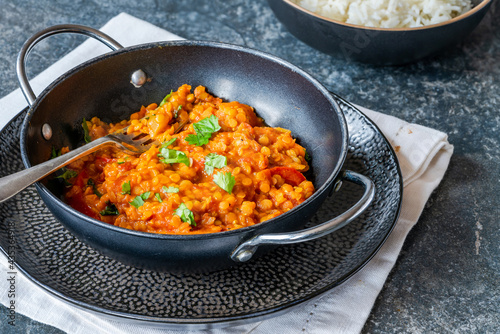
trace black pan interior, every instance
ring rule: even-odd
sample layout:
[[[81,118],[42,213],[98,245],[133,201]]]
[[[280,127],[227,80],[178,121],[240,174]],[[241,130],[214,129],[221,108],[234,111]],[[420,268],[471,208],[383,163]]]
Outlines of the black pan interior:
[[[159,103],[171,89],[175,90],[181,85],[187,83],[194,88],[199,85],[206,86],[209,92],[226,100],[236,100],[254,107],[256,111],[269,125],[290,129],[292,133],[307,150],[312,157],[312,168],[315,186],[319,188],[340,168],[345,152],[347,136],[342,114],[325,89],[303,72],[277,58],[243,48],[212,43],[179,41],[138,46],[103,56],[76,68],[52,84],[39,96],[23,126],[21,146],[24,163],[29,166],[46,161],[50,156],[51,149],[66,146],[73,148],[82,143],[83,134],[81,126],[82,119],[97,116],[106,121],[116,121],[127,118],[129,114],[153,102]],[[148,83],[136,89],[130,82],[131,73],[141,68],[149,77]],[[52,126],[53,136],[49,141],[42,138],[41,128],[45,122]]]

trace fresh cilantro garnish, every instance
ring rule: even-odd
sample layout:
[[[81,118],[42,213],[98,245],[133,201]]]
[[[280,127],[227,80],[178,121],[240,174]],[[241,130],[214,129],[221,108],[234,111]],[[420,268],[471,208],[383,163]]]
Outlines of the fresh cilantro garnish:
[[[306,149],[304,149],[305,155],[305,157],[304,157],[306,161],[309,161],[307,162],[311,161],[311,158]]]
[[[61,150],[59,150],[57,151],[53,145],[51,151],[51,155],[50,159],[51,159],[55,158],[61,155]]]
[[[160,149],[165,148],[166,148],[171,145],[175,142],[177,138],[175,137],[173,138],[172,138],[166,142],[162,143],[160,147]]]
[[[123,195],[128,194],[130,194],[131,189],[130,180],[128,181],[123,183],[122,186],[122,193]]]
[[[174,110],[174,118],[177,118],[178,116],[178,112],[182,109],[182,105],[179,105],[177,109]]]
[[[150,193],[149,191],[137,196],[130,202],[129,203],[133,206],[137,208],[138,208],[143,205],[144,205],[145,202],[144,201],[148,199],[150,195]]]
[[[89,129],[86,121],[85,118],[83,118],[82,125],[84,132],[84,139],[86,143],[88,143],[92,140],[89,134]]]
[[[196,226],[196,221],[195,223],[193,212],[187,208],[187,206],[183,203],[182,202],[176,210],[174,214],[179,216],[183,222],[186,222],[190,224],[188,225]]]
[[[78,174],[76,171],[64,168],[61,168],[61,170],[65,169],[64,170],[63,174],[60,175],[55,178],[60,178],[67,182],[68,180],[77,176]]]
[[[183,163],[189,167],[190,165],[190,161],[186,154],[184,152],[171,149],[169,149],[166,147],[160,147],[160,152],[157,156],[164,158],[159,160],[164,163]]]
[[[169,193],[177,193],[179,192],[179,188],[175,187],[169,187],[163,186],[162,189],[164,192]]]
[[[131,202],[128,203],[137,208],[138,208],[143,205],[144,205],[144,201],[140,196],[136,196]]]
[[[164,104],[168,102],[168,100],[171,96],[173,92],[173,90],[171,90],[171,91],[161,102],[159,106],[160,107],[164,105]]]
[[[98,190],[94,181],[92,178],[89,178],[87,182],[87,185],[92,187],[94,194],[98,196],[99,198],[103,196],[102,195]]]
[[[168,146],[172,145],[176,140],[177,138],[173,137],[175,138],[172,138],[166,142],[162,143],[159,149],[160,153],[157,155],[163,158],[159,161],[166,163],[183,163],[187,165],[189,167],[190,163],[189,159],[184,152],[171,149],[168,149]]]
[[[122,164],[126,162],[128,158],[129,157],[126,157],[122,160],[124,161],[119,161],[117,162],[118,164]]]
[[[198,146],[201,146],[208,143],[213,133],[214,133],[221,129],[218,123],[218,118],[212,114],[211,116],[199,121],[199,122],[193,124],[194,129],[197,134],[191,134],[187,136],[185,140],[190,144]]]
[[[108,204],[103,211],[100,212],[100,214],[104,216],[109,215],[118,215],[119,213],[118,209],[116,207],[113,203],[109,203],[108,201]]]
[[[230,195],[235,184],[235,177],[229,172],[223,173],[225,172],[218,172],[220,173],[214,175],[213,179],[214,181],[218,186],[226,191],[227,191]]]
[[[157,200],[161,203],[162,203],[162,201],[161,197],[159,193],[155,193],[155,196]]]
[[[222,168],[226,166],[227,164],[227,159],[225,156],[219,155],[215,153],[209,153],[205,158],[205,166],[204,170],[210,175],[214,172],[214,168]]]

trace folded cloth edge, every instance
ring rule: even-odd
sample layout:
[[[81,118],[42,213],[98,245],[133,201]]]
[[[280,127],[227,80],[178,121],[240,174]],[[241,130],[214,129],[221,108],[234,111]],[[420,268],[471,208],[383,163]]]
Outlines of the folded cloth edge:
[[[436,154],[442,150],[453,152],[454,148],[448,141],[448,136],[443,132],[416,124],[409,123],[396,117],[375,112],[361,106],[355,105],[358,109],[366,115],[378,126],[393,148],[398,159],[403,176],[403,184],[407,186],[422,175],[427,169],[431,161]]]

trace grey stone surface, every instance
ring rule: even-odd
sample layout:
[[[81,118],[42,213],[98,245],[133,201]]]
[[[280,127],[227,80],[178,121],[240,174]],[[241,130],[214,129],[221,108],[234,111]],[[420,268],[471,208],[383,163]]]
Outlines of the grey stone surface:
[[[437,190],[431,197],[418,223],[410,233],[399,258],[376,302],[362,333],[496,333],[500,331],[500,252],[499,195],[500,158],[499,149],[500,125],[500,7],[496,1],[479,27],[460,44],[450,48],[439,56],[401,67],[380,67],[349,62],[344,59],[331,57],[314,50],[296,39],[279,23],[264,0],[245,1],[203,0],[182,1],[122,0],[98,1],[0,0],[0,97],[17,88],[15,60],[22,43],[35,32],[53,24],[74,23],[99,27],[120,12],[126,12],[189,39],[215,40],[248,46],[277,55],[308,71],[328,88],[354,103],[446,132],[455,150],[448,172]],[[34,76],[84,40],[77,36],[56,36],[38,46],[30,56],[29,74]],[[13,328],[4,321],[6,308],[1,306],[0,333],[60,333],[60,331],[22,316],[18,316],[18,327]]]

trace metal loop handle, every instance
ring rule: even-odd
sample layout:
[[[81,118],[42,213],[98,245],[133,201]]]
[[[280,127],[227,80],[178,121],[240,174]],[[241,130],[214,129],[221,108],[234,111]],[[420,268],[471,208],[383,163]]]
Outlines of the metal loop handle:
[[[231,259],[236,262],[246,262],[253,256],[259,246],[265,244],[291,244],[313,240],[319,238],[335,231],[345,226],[356,218],[370,205],[373,200],[375,192],[375,185],[368,177],[352,171],[345,171],[341,177],[341,180],[352,182],[356,184],[362,185],[365,189],[364,193],[360,200],[348,210],[339,216],[319,225],[296,232],[287,233],[265,234],[256,236],[242,243],[235,249],[231,255]]]
[[[27,57],[34,46],[41,41],[46,38],[53,35],[63,33],[74,33],[86,35],[100,41],[115,51],[123,48],[124,47],[112,38],[96,29],[80,25],[64,24],[66,25],[58,25],[47,28],[37,33],[25,42],[20,51],[17,59],[16,70],[20,86],[23,93],[30,106],[35,102],[36,97],[29,83],[25,69]]]

